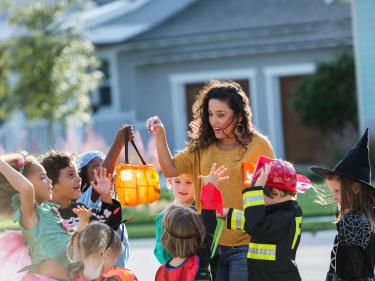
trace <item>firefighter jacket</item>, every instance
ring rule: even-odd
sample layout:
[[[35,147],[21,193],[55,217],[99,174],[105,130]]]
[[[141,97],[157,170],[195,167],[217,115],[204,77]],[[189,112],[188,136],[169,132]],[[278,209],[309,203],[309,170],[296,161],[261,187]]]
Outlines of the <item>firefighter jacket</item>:
[[[300,241],[302,217],[302,211],[296,200],[291,200],[276,204],[264,206],[263,187],[253,187],[247,188],[243,191],[243,210],[230,209],[227,218],[227,227],[230,229],[240,229],[247,232],[251,235],[247,257],[248,261],[249,281],[300,281],[301,279],[295,262],[296,252]]]

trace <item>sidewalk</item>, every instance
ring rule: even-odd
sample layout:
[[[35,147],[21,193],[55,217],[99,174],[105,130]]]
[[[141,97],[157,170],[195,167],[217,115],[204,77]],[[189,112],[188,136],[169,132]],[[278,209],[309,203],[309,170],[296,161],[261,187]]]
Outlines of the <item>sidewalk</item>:
[[[336,233],[335,229],[328,231],[324,231],[318,232],[315,236],[310,233],[303,233],[302,236],[300,245],[297,254],[297,264],[303,281],[320,281],[324,280],[327,272],[329,268],[330,260],[330,254],[333,244]]]
[[[314,235],[307,233],[303,233],[297,256],[297,262],[303,281],[318,281],[325,280],[325,276],[329,266],[331,246],[332,247],[335,234],[335,231],[323,231]],[[137,276],[140,281],[153,281],[154,279],[155,273],[159,265],[153,254],[154,239],[136,239],[130,241],[131,249],[130,260],[128,266]]]

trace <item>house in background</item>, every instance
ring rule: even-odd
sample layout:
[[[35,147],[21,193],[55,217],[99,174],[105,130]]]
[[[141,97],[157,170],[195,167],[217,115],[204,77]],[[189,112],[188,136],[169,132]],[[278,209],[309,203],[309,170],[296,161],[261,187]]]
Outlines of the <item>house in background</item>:
[[[238,81],[245,89],[249,96],[256,127],[270,138],[278,157],[301,163],[316,162],[320,157],[324,147],[318,142],[319,134],[302,126],[296,114],[290,107],[288,101],[294,86],[301,78],[314,72],[317,62],[332,60],[341,50],[351,50],[352,46],[350,5],[343,3],[333,3],[329,5],[322,0],[301,0],[267,1],[244,0],[228,1],[224,0],[184,1],[161,0],[153,1],[114,2],[97,9],[97,15],[93,10],[86,14],[86,26],[89,36],[97,46],[98,54],[108,68],[110,78],[104,87],[99,91],[97,117],[121,114],[126,111],[137,127],[144,127],[144,122],[149,116],[159,115],[166,125],[170,145],[173,150],[185,147],[187,125],[191,118],[191,107],[194,97],[204,82],[211,79],[230,79]],[[114,11],[106,14],[107,18],[99,12],[114,6]],[[112,129],[113,125],[105,126],[98,123],[98,127]],[[306,151],[314,152],[307,155]]]
[[[356,64],[358,99],[358,105],[360,126],[362,133],[366,128],[370,128],[373,135],[375,131],[375,50],[375,37],[374,33],[375,27],[375,1],[371,0],[352,0],[353,27]]]
[[[296,83],[314,71],[318,62],[332,60],[340,51],[353,49],[350,4],[338,2],[328,4],[323,0],[232,0],[131,0],[110,2],[81,14],[84,29],[97,48],[98,57],[102,60],[105,79],[97,92],[93,95],[94,115],[94,129],[110,143],[117,127],[122,123],[132,122],[145,135],[145,120],[150,116],[159,115],[165,124],[171,149],[175,151],[185,146],[187,125],[191,119],[191,108],[194,98],[205,81],[213,79],[231,79],[239,82],[248,94],[254,116],[253,120],[258,130],[268,136],[274,147],[277,156],[298,163],[318,162],[325,152],[318,132],[302,127],[296,114],[289,105],[289,100]]]

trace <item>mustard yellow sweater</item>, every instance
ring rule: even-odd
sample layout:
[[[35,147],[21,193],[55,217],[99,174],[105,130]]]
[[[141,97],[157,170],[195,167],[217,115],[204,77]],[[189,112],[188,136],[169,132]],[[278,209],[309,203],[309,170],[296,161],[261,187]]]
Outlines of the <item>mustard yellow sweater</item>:
[[[220,149],[216,144],[212,144],[207,148],[194,152],[190,152],[189,147],[178,153],[174,157],[174,162],[177,168],[179,174],[186,173],[192,174],[194,180],[195,192],[195,201],[197,210],[200,211],[201,207],[200,196],[201,188],[202,184],[198,178],[198,175],[208,175],[211,167],[213,163],[217,163],[217,167],[223,165],[228,169],[226,174],[230,178],[224,181],[219,184],[218,188],[222,191],[224,207],[231,208],[242,209],[242,191],[245,187],[243,181],[242,162],[247,161],[255,164],[259,156],[263,155],[274,159],[274,153],[271,145],[266,137],[256,132],[251,142],[247,144],[245,153],[242,147],[238,147],[225,151]],[[234,246],[247,245],[249,242],[249,235],[240,231],[224,229],[219,245],[228,246]]]

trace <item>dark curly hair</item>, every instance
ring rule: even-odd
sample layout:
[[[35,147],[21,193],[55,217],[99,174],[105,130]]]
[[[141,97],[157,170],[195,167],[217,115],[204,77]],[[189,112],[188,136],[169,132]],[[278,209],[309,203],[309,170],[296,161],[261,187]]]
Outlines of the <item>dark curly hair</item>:
[[[73,167],[74,165],[74,155],[70,153],[66,152],[59,152],[52,150],[50,150],[39,158],[40,162],[41,165],[45,168],[48,178],[51,179],[53,185],[55,185],[58,181],[60,175],[60,171],[65,168],[68,167]]]
[[[214,131],[209,122],[208,105],[210,99],[215,99],[225,101],[229,107],[234,111],[234,128],[233,133],[237,142],[243,146],[246,151],[245,145],[251,141],[255,130],[252,120],[252,114],[247,96],[239,84],[233,81],[225,81],[213,80],[206,83],[199,93],[193,105],[193,118],[199,127],[198,136],[190,140],[189,145],[192,151],[196,151],[202,148],[206,148],[211,144],[216,142],[217,140],[215,136]],[[240,136],[235,132],[235,128],[239,126],[239,123],[243,129]]]

